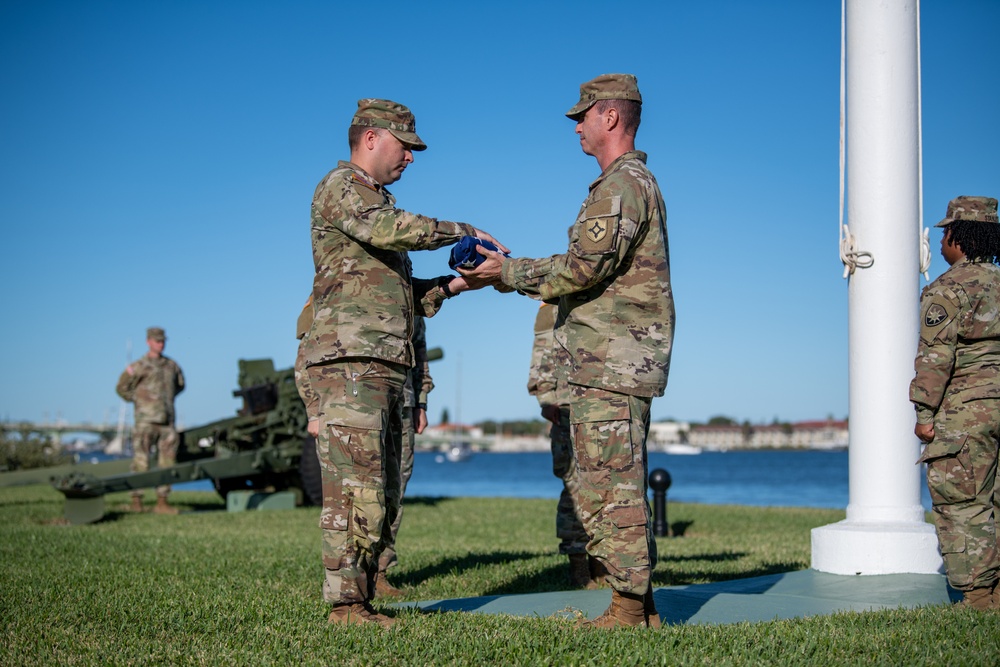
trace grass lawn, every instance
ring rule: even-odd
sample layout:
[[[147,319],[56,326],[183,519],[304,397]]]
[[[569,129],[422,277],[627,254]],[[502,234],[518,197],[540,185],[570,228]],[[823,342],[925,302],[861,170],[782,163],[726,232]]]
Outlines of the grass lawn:
[[[223,501],[210,492],[174,493],[173,500],[186,512],[177,517],[124,513],[129,498],[123,494],[109,496],[110,515],[98,524],[73,527],[61,524],[62,496],[46,486],[0,488],[0,551],[4,568],[0,586],[0,665],[617,665],[997,665],[1000,660],[1000,613],[983,614],[947,606],[836,615],[766,623],[664,627],[660,630],[576,631],[567,620],[460,613],[421,614],[411,608],[396,613],[402,620],[389,632],[376,627],[331,627],[325,622],[329,609],[321,597],[320,535],[317,508],[267,512],[225,513]],[[414,600],[565,590],[566,558],[557,554],[554,532],[555,500],[414,498],[407,501],[398,548],[401,562],[389,578]],[[843,511],[670,504],[668,517],[678,537],[658,539],[660,561],[654,573],[655,586],[711,582],[808,568],[811,528],[843,519]]]

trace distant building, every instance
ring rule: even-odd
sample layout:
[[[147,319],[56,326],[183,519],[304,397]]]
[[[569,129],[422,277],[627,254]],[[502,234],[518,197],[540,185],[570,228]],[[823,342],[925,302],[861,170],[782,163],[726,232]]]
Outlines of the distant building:
[[[648,436],[648,441],[653,445],[682,444],[687,443],[688,433],[690,426],[687,422],[682,422],[668,421],[651,423]]]
[[[482,438],[484,435],[483,429],[476,426],[451,423],[426,426],[424,434],[428,436],[441,437],[460,437],[465,436],[475,438]]]
[[[688,434],[688,443],[694,445],[708,449],[728,449],[741,448],[745,447],[744,431],[743,427],[738,425],[700,425],[691,427]]]
[[[687,437],[687,443],[708,449],[761,449],[784,448],[833,449],[848,447],[848,422],[844,420],[832,420],[806,421],[787,424],[745,425],[699,425],[690,427]]]

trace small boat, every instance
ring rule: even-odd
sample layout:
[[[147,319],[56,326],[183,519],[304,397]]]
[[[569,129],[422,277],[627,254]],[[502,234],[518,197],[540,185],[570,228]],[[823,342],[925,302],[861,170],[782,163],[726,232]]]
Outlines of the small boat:
[[[678,455],[693,455],[702,453],[702,449],[695,445],[680,443],[670,443],[662,446],[662,450],[664,453]]]
[[[445,455],[446,460],[450,462],[460,462],[468,460],[473,454],[470,444],[466,442],[458,442],[453,444],[446,450]]]

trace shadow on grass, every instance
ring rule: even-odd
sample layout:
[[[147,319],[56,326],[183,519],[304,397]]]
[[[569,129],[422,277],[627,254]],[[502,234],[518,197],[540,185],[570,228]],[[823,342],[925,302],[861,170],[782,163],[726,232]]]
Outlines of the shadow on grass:
[[[452,574],[460,574],[464,571],[476,569],[486,565],[503,565],[518,561],[534,559],[539,557],[539,553],[529,552],[517,552],[495,551],[496,552],[480,553],[473,552],[461,556],[447,557],[432,565],[410,571],[404,575],[395,575],[394,580],[405,585],[415,586],[420,583],[434,577],[440,577]]]
[[[405,506],[409,505],[436,506],[442,502],[452,500],[452,498],[431,496],[419,496],[415,497],[404,497],[402,503]]]
[[[670,524],[670,537],[683,537],[688,528],[695,522],[692,521],[678,521]]]
[[[809,564],[800,562],[777,562],[763,564],[756,567],[735,572],[721,572],[713,569],[695,568],[672,568],[667,571],[653,571],[652,580],[654,586],[676,586],[722,582],[785,573],[807,569]],[[685,560],[722,562],[738,558],[747,554],[721,554],[713,556],[684,557]],[[664,559],[668,563],[672,563],[679,559]]]

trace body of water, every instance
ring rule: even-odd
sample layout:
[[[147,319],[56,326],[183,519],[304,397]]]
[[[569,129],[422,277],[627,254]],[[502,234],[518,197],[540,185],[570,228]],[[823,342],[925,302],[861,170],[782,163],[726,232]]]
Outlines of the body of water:
[[[667,470],[671,478],[671,485],[667,493],[668,501],[714,504],[805,507],[847,509],[849,494],[847,451],[794,450],[705,452],[695,455],[649,454],[649,470],[660,468]],[[450,463],[435,453],[418,452],[415,457],[414,472],[407,490],[407,496],[558,498],[562,483],[551,473],[551,455],[546,452],[487,454],[477,453],[464,462]],[[930,500],[921,476],[922,501],[925,508],[930,508]]]
[[[671,478],[671,485],[667,493],[668,501],[710,504],[731,504],[755,506],[777,506],[846,509],[849,500],[848,451],[798,450],[704,452],[696,455],[649,454],[649,470],[660,468],[667,470]],[[490,497],[557,498],[563,485],[551,472],[551,456],[548,452],[476,453],[465,461],[450,462],[437,452],[416,452],[414,472],[407,489],[407,497]],[[175,485],[176,490],[213,490],[209,480]],[[930,510],[929,496],[921,475],[921,495],[923,506]]]

